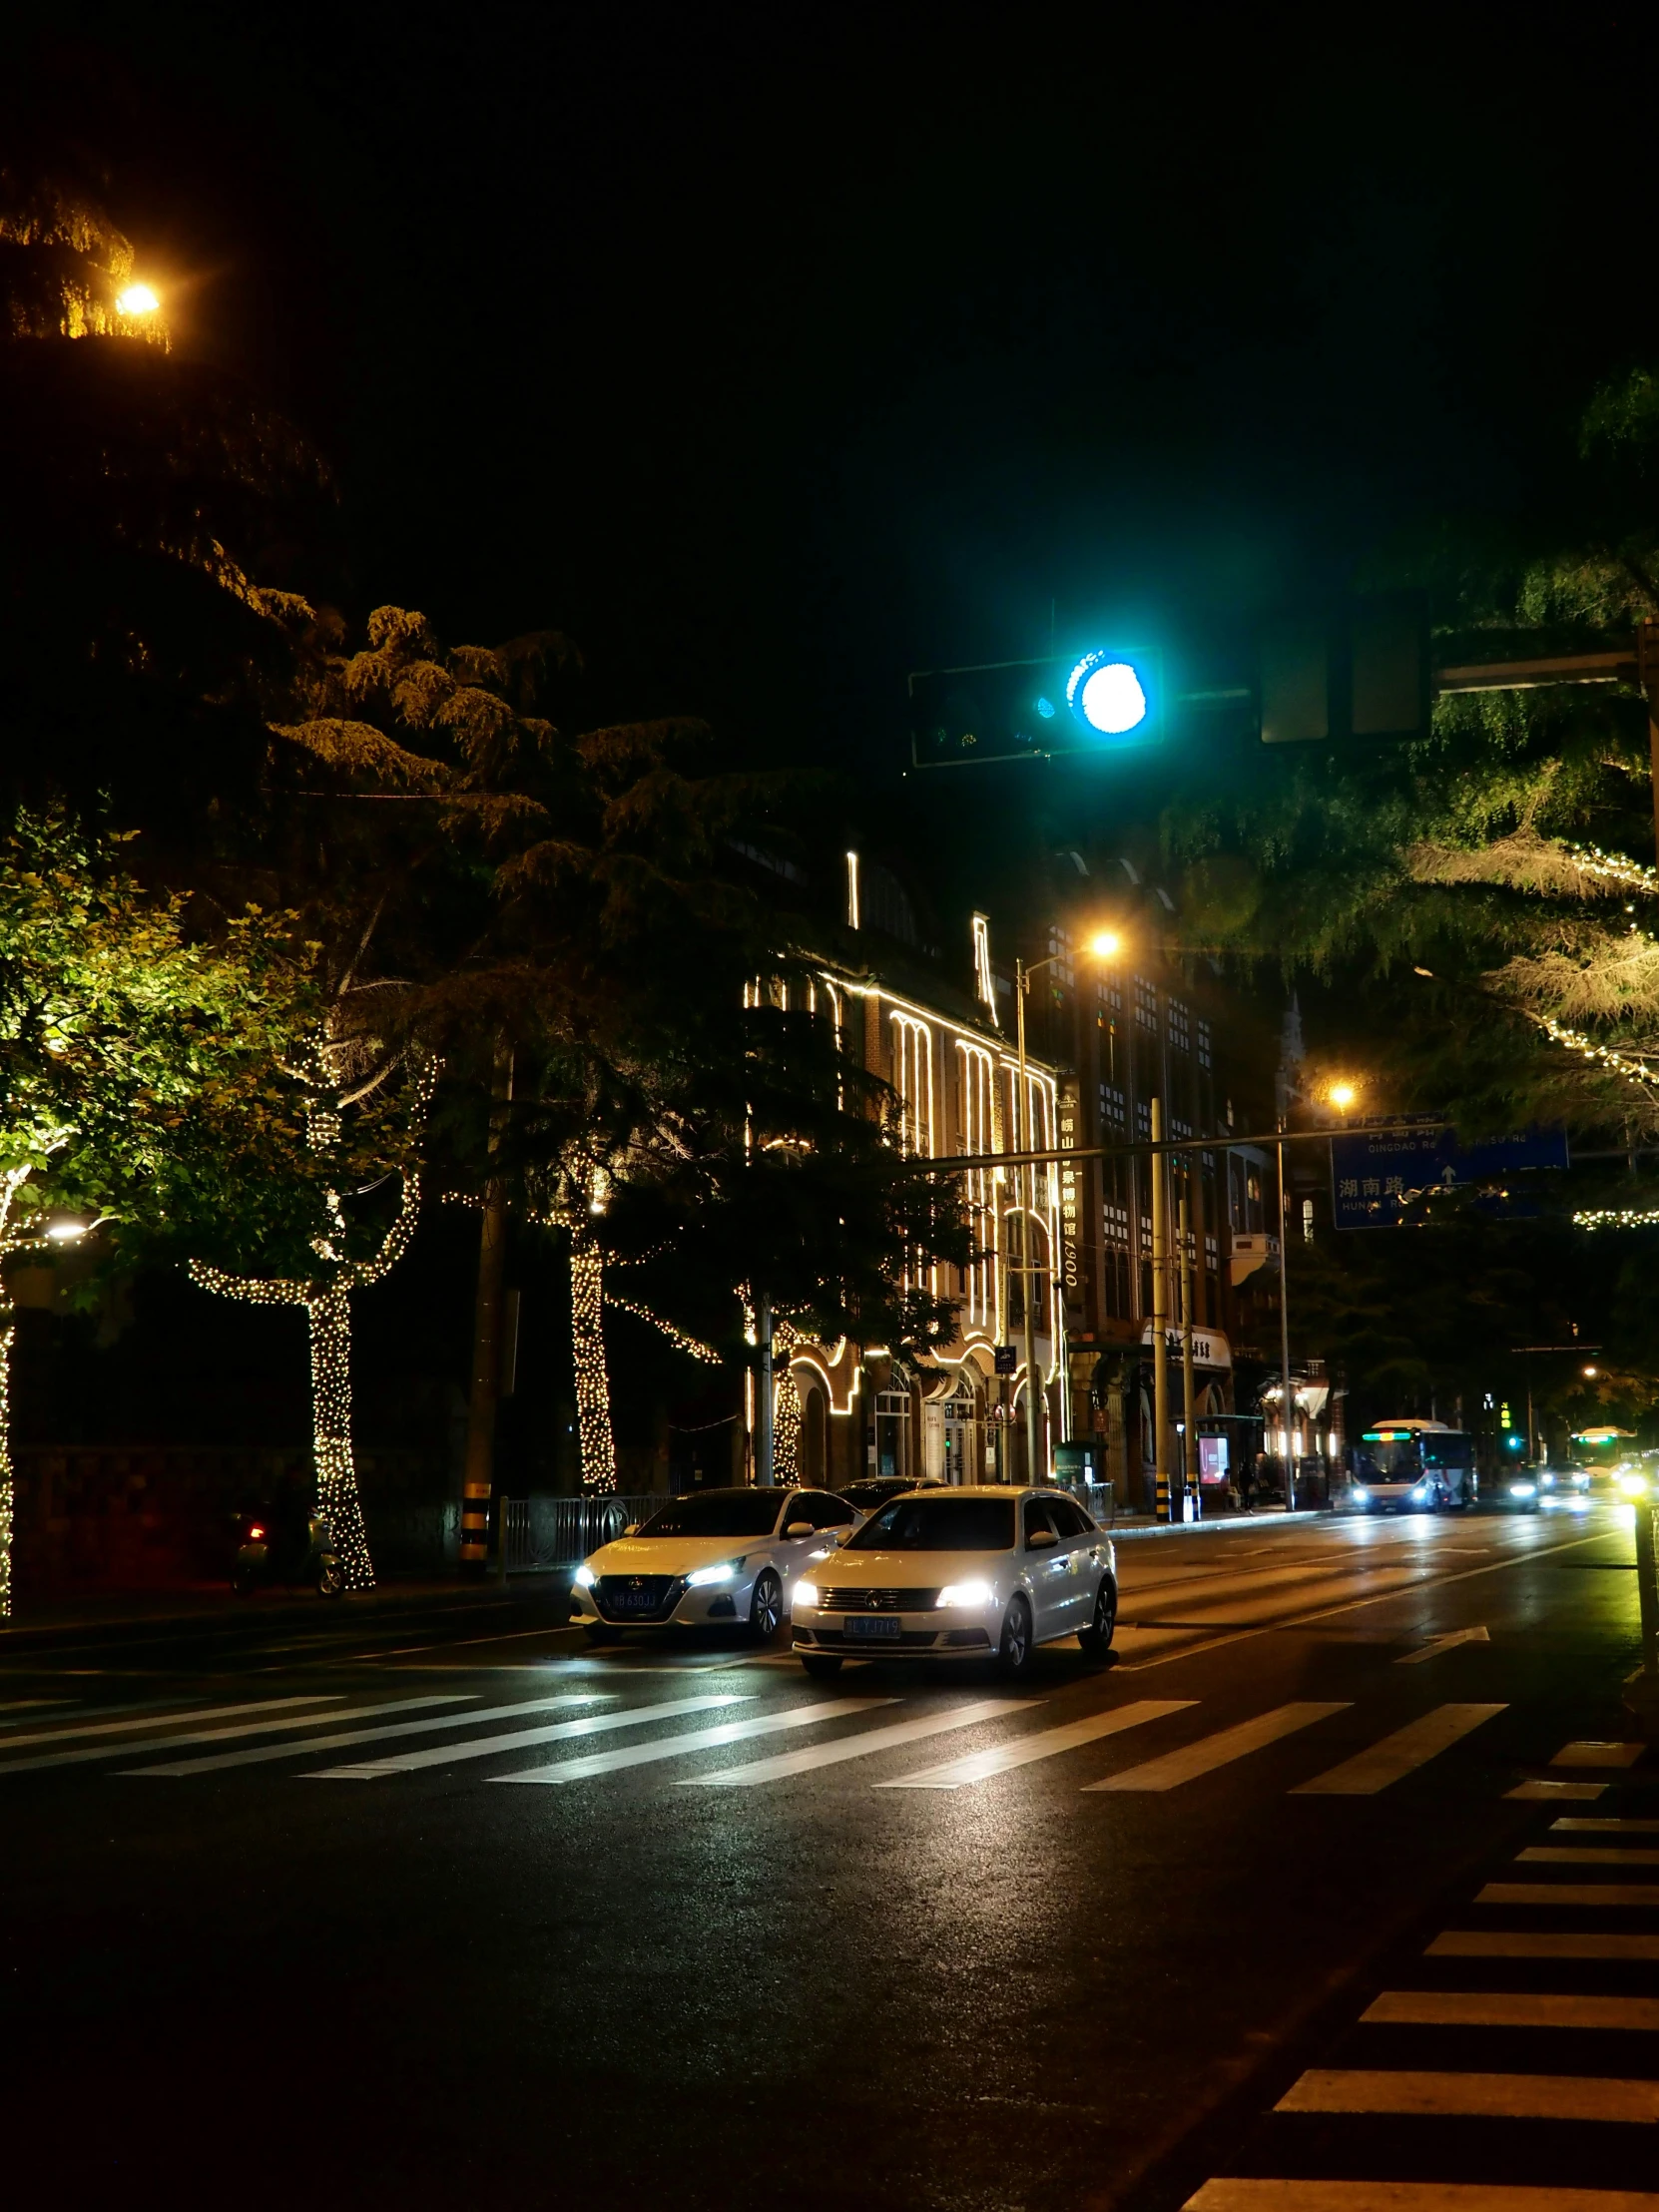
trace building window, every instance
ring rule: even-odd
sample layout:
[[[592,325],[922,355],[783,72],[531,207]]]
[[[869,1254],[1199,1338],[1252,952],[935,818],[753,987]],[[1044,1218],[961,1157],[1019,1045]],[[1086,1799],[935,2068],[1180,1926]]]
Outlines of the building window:
[[[1136,1099],[1136,1133],[1138,1142],[1151,1142],[1150,1102],[1144,1099]]]
[[[930,1157],[935,1153],[931,1035],[926,1025],[910,1015],[892,1013],[892,1083],[900,1101],[900,1148],[904,1153]]]
[[[1210,1025],[1206,1020],[1200,1019],[1197,1025],[1197,1056],[1200,1068],[1208,1072],[1213,1070],[1213,1052],[1212,1035]]]
[[[1057,925],[1051,925],[1048,934],[1048,954],[1053,963],[1053,981],[1068,990],[1074,986],[1074,944],[1070,932]]]
[[[1128,1207],[1108,1201],[1104,1208],[1103,1233],[1103,1290],[1106,1314],[1110,1320],[1132,1320],[1130,1229]]]
[[[1135,979],[1135,1015],[1138,1025],[1155,1035],[1158,1031],[1158,997],[1156,984],[1138,975]]]
[[[1100,1117],[1103,1126],[1110,1130],[1114,1138],[1121,1139],[1127,1134],[1127,1102],[1123,1090],[1114,1083],[1103,1083],[1099,1085]]]
[[[1122,1013],[1123,999],[1121,970],[1105,969],[1099,977],[1097,986],[1100,1005],[1108,1011]]]
[[[1172,1048],[1184,1052],[1191,1051],[1191,1034],[1188,1008],[1180,1001],[1171,997],[1168,1006],[1168,1023],[1169,1041]]]

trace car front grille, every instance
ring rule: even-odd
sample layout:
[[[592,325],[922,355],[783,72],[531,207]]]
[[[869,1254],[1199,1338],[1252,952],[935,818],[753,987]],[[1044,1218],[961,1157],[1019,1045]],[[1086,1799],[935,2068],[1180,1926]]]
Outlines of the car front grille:
[[[892,1588],[862,1588],[830,1585],[821,1591],[820,1610],[838,1612],[874,1612],[931,1611],[937,1606],[939,1587],[910,1589]]]
[[[606,1619],[620,1622],[660,1620],[671,1613],[684,1587],[681,1577],[664,1575],[600,1576],[592,1586],[592,1594],[601,1613]]]

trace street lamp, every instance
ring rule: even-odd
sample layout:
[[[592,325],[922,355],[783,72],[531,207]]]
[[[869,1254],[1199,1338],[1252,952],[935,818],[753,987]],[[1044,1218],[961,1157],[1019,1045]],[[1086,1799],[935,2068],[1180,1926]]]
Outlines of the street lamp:
[[[1030,1164],[1030,1204],[1016,1208],[1025,1216],[1021,1244],[1024,1257],[1023,1330],[1027,1394],[1026,1417],[1028,1480],[1035,1483],[1042,1444],[1042,1425],[1038,1405],[1035,1342],[1033,1227],[1036,1217],[1036,1162]],[[1021,1131],[1035,1121],[1028,1104],[1025,1002],[1031,976],[1066,957],[1065,951],[1057,951],[1028,966],[1016,955],[1015,993],[1017,1016],[1017,1097],[1013,1151],[1037,1149],[1033,1125],[1029,1143],[1020,1143]],[[1090,938],[1087,949],[1096,958],[1107,960],[1117,957],[1123,946],[1118,932],[1102,929]],[[1014,1188],[1020,1191],[1024,1177],[1019,1177]]]
[[[1341,1112],[1346,1112],[1356,1102],[1358,1095],[1357,1087],[1352,1083],[1345,1080],[1339,1080],[1330,1087],[1328,1094],[1329,1102]]]
[[[126,286],[116,299],[116,305],[119,311],[128,316],[144,316],[158,312],[160,305],[159,295],[148,283],[136,282]]]

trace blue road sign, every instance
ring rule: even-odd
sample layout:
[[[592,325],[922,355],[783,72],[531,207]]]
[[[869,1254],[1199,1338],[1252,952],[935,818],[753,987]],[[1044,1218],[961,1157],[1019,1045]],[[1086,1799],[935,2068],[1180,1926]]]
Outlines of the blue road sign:
[[[1394,1225],[1415,1199],[1431,1189],[1452,1189],[1486,1182],[1525,1170],[1564,1169],[1570,1164],[1566,1134],[1560,1130],[1534,1129],[1474,1146],[1459,1146],[1451,1129],[1433,1124],[1410,1128],[1354,1129],[1332,1138],[1333,1223],[1343,1229]]]

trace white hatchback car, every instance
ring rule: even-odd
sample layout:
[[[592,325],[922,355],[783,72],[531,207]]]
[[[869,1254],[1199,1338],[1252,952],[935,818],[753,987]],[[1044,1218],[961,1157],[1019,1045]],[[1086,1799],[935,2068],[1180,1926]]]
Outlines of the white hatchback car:
[[[1091,1656],[1104,1657],[1115,1633],[1117,1598],[1115,1551],[1110,1539],[1068,1493],[1052,1489],[1016,1489],[988,1485],[907,1492],[879,1508],[842,1544],[796,1581],[793,1593],[794,1648],[810,1675],[832,1676],[848,1655],[890,1658],[959,1658],[978,1652],[996,1656],[1003,1672],[1016,1677],[1028,1671],[1035,1646],[1074,1634]]]
[[[829,1491],[768,1486],[704,1490],[675,1499],[647,1521],[594,1552],[574,1573],[572,1617],[595,1643],[613,1640],[621,1629],[634,1626],[744,1625],[761,1640],[774,1634],[787,1612],[788,1594],[803,1565],[829,1556],[839,1534],[852,1528],[858,1516],[850,1503]]]

